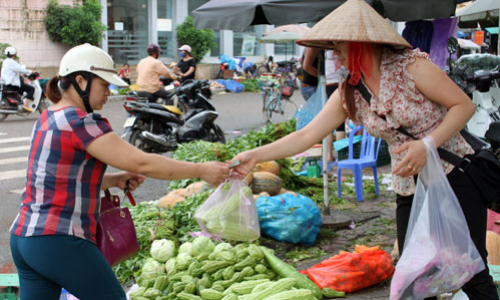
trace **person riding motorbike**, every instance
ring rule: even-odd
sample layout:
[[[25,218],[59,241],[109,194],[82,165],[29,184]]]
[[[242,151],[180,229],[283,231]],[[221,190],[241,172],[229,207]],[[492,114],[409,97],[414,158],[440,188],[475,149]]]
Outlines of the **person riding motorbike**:
[[[137,83],[139,91],[150,93],[157,98],[169,99],[169,93],[158,85],[161,75],[171,79],[176,80],[179,78],[174,74],[158,59],[161,49],[157,44],[153,43],[147,47],[148,56],[140,61],[136,69],[138,74]],[[165,103],[170,105],[173,103]]]
[[[25,92],[27,93],[26,102],[23,106],[24,110],[31,112],[30,101],[33,101],[34,97],[35,88],[29,85],[24,83],[22,79],[21,74],[26,74],[28,75],[32,73],[32,70],[27,69],[20,65],[15,59],[17,52],[14,47],[7,47],[5,50],[5,54],[7,58],[3,60],[0,82],[4,85],[4,89],[18,92],[21,96]]]

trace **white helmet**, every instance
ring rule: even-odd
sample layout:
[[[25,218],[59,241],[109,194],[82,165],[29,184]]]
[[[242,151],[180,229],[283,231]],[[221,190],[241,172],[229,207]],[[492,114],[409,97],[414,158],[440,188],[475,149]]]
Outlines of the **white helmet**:
[[[15,48],[11,46],[10,46],[6,48],[4,53],[5,53],[6,56],[15,56],[17,52]]]
[[[126,82],[119,78],[116,71],[113,60],[109,54],[99,48],[86,43],[72,48],[64,55],[61,61],[59,71],[59,76],[63,77],[71,74],[77,72],[85,71],[96,75],[106,81],[119,87],[125,87],[129,85]]]

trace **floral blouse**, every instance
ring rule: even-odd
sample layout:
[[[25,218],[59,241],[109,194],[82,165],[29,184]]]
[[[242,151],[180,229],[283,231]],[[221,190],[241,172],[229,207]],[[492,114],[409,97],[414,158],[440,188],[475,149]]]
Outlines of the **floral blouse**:
[[[379,98],[373,95],[369,105],[356,89],[354,94],[357,110],[358,125],[363,125],[372,136],[383,138],[388,143],[392,169],[400,162],[406,153],[395,154],[397,148],[412,139],[396,130],[400,125],[413,135],[421,139],[431,133],[444,119],[447,109],[439,104],[428,99],[416,88],[414,80],[407,69],[407,65],[413,63],[416,58],[422,58],[429,59],[428,54],[415,50],[408,49],[401,53],[395,53],[388,49],[384,49],[381,60],[381,73],[379,93]],[[473,150],[461,135],[457,134],[442,145],[442,147],[462,157],[467,154],[472,154]],[[402,177],[393,175],[392,186],[395,192],[403,196],[415,194],[415,185],[413,177]],[[448,174],[455,167],[447,162],[442,161],[444,170]],[[342,105],[347,110],[344,98]],[[378,116],[385,116],[386,121]]]

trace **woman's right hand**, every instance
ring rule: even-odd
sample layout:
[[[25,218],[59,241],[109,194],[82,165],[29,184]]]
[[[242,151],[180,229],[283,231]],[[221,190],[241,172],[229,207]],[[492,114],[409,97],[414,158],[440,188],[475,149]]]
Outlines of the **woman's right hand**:
[[[234,170],[243,176],[246,176],[255,166],[258,161],[254,151],[250,150],[251,151],[247,151],[240,153],[233,158],[229,163],[236,161],[234,160],[238,160],[240,164],[234,168]]]
[[[199,178],[209,183],[214,186],[217,186],[229,178],[230,171],[228,165],[224,163],[218,162],[206,162],[200,164],[200,173]]]

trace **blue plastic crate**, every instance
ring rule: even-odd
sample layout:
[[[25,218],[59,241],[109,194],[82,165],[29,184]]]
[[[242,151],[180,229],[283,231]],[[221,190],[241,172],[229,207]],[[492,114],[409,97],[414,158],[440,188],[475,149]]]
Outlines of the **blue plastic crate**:
[[[225,88],[227,81],[228,80],[221,79],[216,80],[217,83],[223,85]]]
[[[244,85],[233,80],[228,80],[225,85],[226,89],[230,91],[231,92],[235,93],[239,93],[243,92],[244,88]]]

